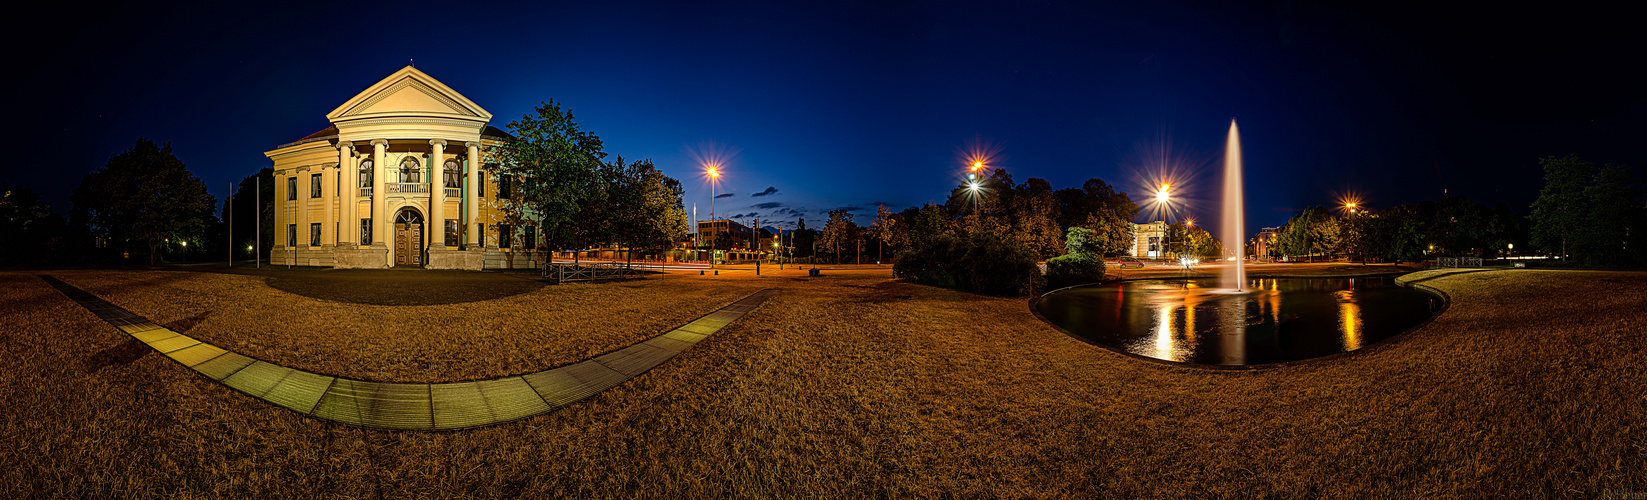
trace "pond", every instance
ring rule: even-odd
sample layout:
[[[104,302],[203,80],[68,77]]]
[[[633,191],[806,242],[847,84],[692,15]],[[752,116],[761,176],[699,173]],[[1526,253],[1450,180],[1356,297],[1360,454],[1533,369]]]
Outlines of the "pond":
[[[1415,327],[1443,308],[1442,299],[1432,293],[1396,284],[1393,277],[1249,279],[1246,293],[1216,288],[1218,280],[1141,280],[1066,289],[1046,295],[1034,305],[1046,320],[1087,341],[1137,355],[1169,361],[1210,365],[1251,365],[1290,362],[1361,349]]]

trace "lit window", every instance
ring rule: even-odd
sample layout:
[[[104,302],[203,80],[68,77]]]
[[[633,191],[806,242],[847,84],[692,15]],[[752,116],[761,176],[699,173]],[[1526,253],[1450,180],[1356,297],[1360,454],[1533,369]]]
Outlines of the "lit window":
[[[359,187],[365,188],[369,188],[373,186],[373,172],[374,172],[372,160],[363,160],[358,167],[360,183]]]
[[[421,166],[418,160],[412,157],[407,157],[402,161],[400,169],[400,182],[405,183],[414,183],[421,182]]]
[[[459,187],[461,170],[458,162],[454,160],[450,160],[445,163],[443,167],[443,183],[448,187]]]
[[[288,195],[287,200],[297,200],[296,190],[297,186],[296,181],[296,177],[288,177],[287,189],[286,190]]]
[[[316,173],[311,175],[311,187],[310,198],[320,198],[323,196],[322,181],[322,174]]]

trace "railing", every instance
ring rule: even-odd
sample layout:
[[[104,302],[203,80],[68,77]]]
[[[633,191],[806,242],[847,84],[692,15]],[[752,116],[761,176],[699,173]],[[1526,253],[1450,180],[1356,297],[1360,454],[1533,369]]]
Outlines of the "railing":
[[[444,196],[449,199],[453,199],[461,197],[461,188],[448,187],[444,188]]]
[[[559,264],[551,264],[545,270],[545,275],[554,277],[561,283],[581,281],[594,281],[618,279],[629,279],[642,277],[641,270],[618,264],[583,264],[579,265]]]
[[[386,192],[390,194],[413,193],[429,193],[429,184],[425,183],[385,183]]]
[[[360,187],[359,190],[359,197],[371,197],[373,192],[373,187]]]
[[[1452,268],[1475,267],[1482,267],[1482,259],[1478,257],[1439,257],[1434,260],[1433,268]]]

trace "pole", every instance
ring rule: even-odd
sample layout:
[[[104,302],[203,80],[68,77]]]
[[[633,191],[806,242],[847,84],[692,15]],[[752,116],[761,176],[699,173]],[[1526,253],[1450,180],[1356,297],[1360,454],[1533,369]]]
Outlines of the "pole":
[[[261,267],[261,193],[261,172],[255,178],[257,195],[254,201],[255,226],[254,267],[259,268]]]
[[[232,269],[233,263],[233,252],[235,245],[233,238],[233,229],[232,225],[233,219],[232,205],[233,199],[233,183],[231,182],[226,204],[228,219],[228,267]]]

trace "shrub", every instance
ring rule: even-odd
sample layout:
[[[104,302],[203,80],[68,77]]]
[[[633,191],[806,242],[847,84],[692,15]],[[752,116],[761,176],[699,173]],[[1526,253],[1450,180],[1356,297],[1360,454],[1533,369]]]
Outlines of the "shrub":
[[[1104,262],[1092,255],[1088,254],[1070,254],[1049,259],[1047,263],[1048,270],[1046,278],[1049,288],[1054,289],[1096,282],[1103,280],[1105,269]]]
[[[1080,227],[1071,227],[1066,236],[1066,255],[1053,258],[1047,261],[1048,270],[1046,279],[1050,288],[1057,288],[1097,282],[1103,279],[1105,271],[1103,261],[1098,257],[1097,250],[1093,244],[1093,231]]]
[[[952,288],[967,292],[1009,296],[1027,294],[1044,283],[1033,256],[995,231],[979,231],[963,237],[939,235],[900,254],[894,262],[894,273],[896,277],[922,284]]]

